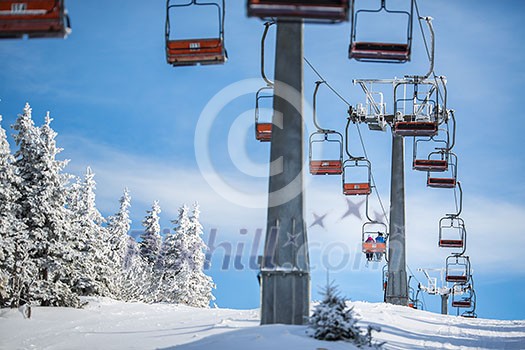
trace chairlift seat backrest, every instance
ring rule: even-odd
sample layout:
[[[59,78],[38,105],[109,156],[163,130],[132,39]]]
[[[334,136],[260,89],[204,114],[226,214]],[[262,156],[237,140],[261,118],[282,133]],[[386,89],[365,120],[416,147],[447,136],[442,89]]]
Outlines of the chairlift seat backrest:
[[[313,175],[338,175],[342,174],[343,170],[342,161],[340,160],[311,160],[309,165],[310,167],[310,173]]]
[[[176,66],[179,65],[214,64],[224,63],[226,60],[226,55],[222,39],[218,38],[206,38],[204,39],[168,40],[166,44],[167,58],[168,63]]]
[[[464,244],[464,241],[460,239],[441,239],[439,242],[439,247],[452,248],[462,248]]]
[[[443,172],[447,170],[448,168],[448,163],[446,159],[414,159],[413,164],[413,169],[415,170],[422,171]]]
[[[344,183],[343,186],[343,194],[346,195],[367,195],[371,193],[371,188],[370,183],[366,182],[368,183]]]
[[[272,131],[272,123],[256,123],[256,139],[262,142],[267,142],[271,141]]]
[[[437,134],[438,130],[438,126],[436,122],[428,121],[399,121],[394,123],[394,133],[401,136],[433,136]]]
[[[371,42],[354,42],[351,47],[349,57],[358,60],[387,60],[403,62],[410,60],[410,49],[408,44],[387,43]]]
[[[19,38],[26,35],[30,38],[47,37],[51,37],[64,38],[70,30],[68,17],[65,13],[64,0],[35,0],[15,1],[7,0],[9,1],[0,1],[0,38]]]
[[[440,178],[430,177],[430,175],[427,179],[427,185],[428,187],[439,188],[455,188],[457,183],[457,181],[455,177],[451,178]]]

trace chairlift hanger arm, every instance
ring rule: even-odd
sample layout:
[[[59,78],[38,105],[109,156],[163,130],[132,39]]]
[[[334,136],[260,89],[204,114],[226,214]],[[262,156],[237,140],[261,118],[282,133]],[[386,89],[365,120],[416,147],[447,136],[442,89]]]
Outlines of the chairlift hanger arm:
[[[271,25],[275,24],[275,22],[273,21],[268,21],[264,23],[264,27],[265,26],[261,40],[261,75],[263,79],[267,84],[269,86],[273,86],[274,82],[268,79],[265,73],[264,63],[265,61],[265,42],[267,34]]]

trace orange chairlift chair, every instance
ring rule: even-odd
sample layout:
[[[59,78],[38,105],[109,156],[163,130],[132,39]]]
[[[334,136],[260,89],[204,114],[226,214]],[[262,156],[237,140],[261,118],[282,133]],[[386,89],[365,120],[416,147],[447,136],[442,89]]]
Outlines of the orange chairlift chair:
[[[468,256],[455,254],[450,256],[446,260],[446,272],[445,279],[447,282],[462,283],[466,283],[470,280],[471,276],[470,260]]]
[[[339,22],[348,20],[349,4],[349,0],[311,0],[307,1],[291,0],[247,0],[247,15],[250,17],[258,17],[263,19],[274,18],[289,20],[303,20],[321,22]]]
[[[309,167],[311,175],[340,175],[343,171],[343,138],[342,134],[334,130],[330,130],[323,128],[318,124],[317,117],[317,93],[320,85],[326,82],[322,81],[317,81],[314,91],[313,98],[313,122],[317,130],[310,135],[309,140]],[[328,145],[335,145],[336,147],[331,147],[330,153],[334,153],[334,156],[327,157],[323,154],[320,158],[315,156],[313,151],[314,145],[321,150]]]
[[[377,9],[356,9],[356,1],[352,1],[351,14],[352,21],[351,34],[351,38],[349,50],[349,58],[360,61],[377,62],[404,63],[410,60],[412,37],[412,24],[414,0],[405,0],[410,6],[410,10],[392,10],[387,7],[386,0],[381,0],[381,6]],[[360,41],[358,35],[358,24],[358,20],[364,14],[377,14],[384,13],[390,15],[399,15],[406,16],[406,24],[407,28],[405,41],[393,43],[381,41]]]
[[[435,188],[454,188],[458,185],[457,176],[457,157],[453,152],[448,152],[448,162],[446,171],[439,171],[433,170],[427,172],[427,186]],[[439,175],[436,175],[436,171]]]
[[[373,261],[381,261],[382,255],[386,253],[387,228],[385,224],[381,222],[375,221],[370,221],[363,224],[362,229],[362,252],[366,254],[370,254]],[[384,238],[384,242],[376,242],[378,237],[380,235]],[[375,242],[367,242],[368,237],[371,237]]]
[[[167,63],[176,66],[221,64],[227,60],[227,53],[224,44],[224,28],[225,6],[225,0],[219,0],[216,2],[206,2],[195,0],[191,0],[185,3],[176,3],[172,0],[167,0],[166,7],[165,45],[166,51]],[[218,36],[209,38],[194,38],[174,39],[170,38],[171,32],[170,12],[174,9],[190,6],[211,6],[216,8],[218,16]]]
[[[256,94],[255,113],[255,135],[257,140],[263,142],[267,142],[271,141],[272,131],[272,121],[266,121],[262,122],[260,121],[261,107],[260,105],[263,100],[273,100],[273,86],[266,86],[259,89]]]
[[[69,18],[64,4],[64,0],[28,0],[20,1],[2,0],[0,3],[0,38],[21,38],[26,35],[30,38],[65,38],[71,31]]]

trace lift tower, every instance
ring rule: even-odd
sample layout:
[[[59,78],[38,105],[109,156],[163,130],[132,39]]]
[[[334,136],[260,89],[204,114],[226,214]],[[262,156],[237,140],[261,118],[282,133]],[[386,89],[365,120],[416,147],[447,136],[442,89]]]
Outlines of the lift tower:
[[[309,263],[306,229],[304,220],[303,171],[303,22],[284,22],[278,21],[277,28],[275,61],[274,110],[271,141],[269,189],[266,238],[263,258],[261,262],[261,324],[281,323],[286,324],[304,324],[309,314],[310,286]]]

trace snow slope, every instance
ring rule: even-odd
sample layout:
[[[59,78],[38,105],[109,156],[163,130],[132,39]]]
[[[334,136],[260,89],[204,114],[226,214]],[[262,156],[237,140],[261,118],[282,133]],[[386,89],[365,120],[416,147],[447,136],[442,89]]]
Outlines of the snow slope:
[[[327,350],[354,349],[348,343],[318,341],[305,335],[306,327],[278,325],[258,326],[258,310],[198,309],[179,305],[131,303],[118,302],[108,299],[88,299],[89,303],[84,309],[44,308],[39,307],[33,308],[32,319],[24,319],[18,310],[0,309],[0,349],[148,349],[229,350],[296,349]],[[387,341],[384,349],[525,349],[525,321],[505,321],[481,319],[469,319],[440,315],[382,303],[351,302],[362,319],[361,325],[370,323],[381,326],[383,332],[374,334],[377,341]]]

